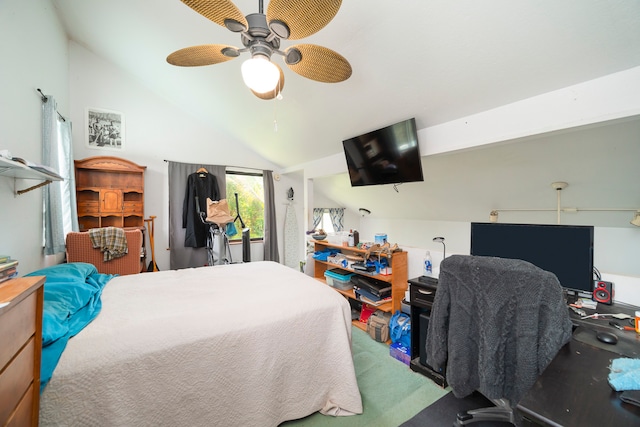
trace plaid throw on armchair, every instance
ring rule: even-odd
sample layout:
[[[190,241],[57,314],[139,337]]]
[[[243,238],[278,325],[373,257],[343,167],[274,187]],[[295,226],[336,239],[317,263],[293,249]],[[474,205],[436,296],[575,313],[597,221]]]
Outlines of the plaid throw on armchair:
[[[124,230],[122,228],[112,227],[104,227],[102,228],[94,228],[89,230],[89,234],[93,248],[99,249],[104,255],[104,261],[109,261],[113,259],[121,257],[127,254],[128,252],[127,242]]]

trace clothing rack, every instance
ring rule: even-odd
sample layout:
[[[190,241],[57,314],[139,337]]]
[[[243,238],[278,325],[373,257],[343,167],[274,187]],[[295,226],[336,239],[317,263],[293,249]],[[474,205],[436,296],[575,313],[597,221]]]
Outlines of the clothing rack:
[[[35,89],[40,93],[42,101],[42,102],[46,103],[48,101],[48,97],[42,92],[40,88]],[[66,120],[57,110],[56,112],[61,120],[64,122],[66,122]]]

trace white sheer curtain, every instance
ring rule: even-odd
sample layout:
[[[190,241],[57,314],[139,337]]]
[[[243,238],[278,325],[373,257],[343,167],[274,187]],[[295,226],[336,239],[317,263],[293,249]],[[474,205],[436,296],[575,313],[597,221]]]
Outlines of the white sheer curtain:
[[[45,255],[51,255],[65,251],[65,237],[68,232],[78,230],[76,199],[71,128],[71,123],[58,115],[56,100],[48,95],[43,102],[42,128],[43,146],[43,164],[56,170],[65,179],[61,181],[56,181],[44,187],[43,194],[43,211],[44,251]]]

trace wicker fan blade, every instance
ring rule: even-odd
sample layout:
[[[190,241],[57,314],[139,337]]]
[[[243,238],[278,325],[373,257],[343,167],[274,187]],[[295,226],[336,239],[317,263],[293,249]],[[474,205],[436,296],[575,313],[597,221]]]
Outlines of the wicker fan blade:
[[[325,27],[333,18],[337,14],[342,2],[341,0],[299,0],[295,1],[287,0],[271,0],[268,5],[267,12],[267,21],[274,32],[279,36],[286,39],[295,40],[307,37],[315,33]],[[288,35],[282,34],[278,28],[282,28],[286,24],[285,31],[289,33]]]
[[[285,80],[283,71],[278,65],[274,63],[278,69],[280,73],[278,84],[274,90],[270,92],[264,93],[259,93],[252,90],[252,93],[257,97],[264,100],[270,100],[275,98],[282,93],[282,88],[283,90]]]
[[[243,31],[242,26],[245,30],[249,27],[245,17],[239,9],[229,0],[182,0],[182,2],[203,16],[212,21],[233,31]]]
[[[208,44],[189,47],[181,49],[170,54],[167,58],[167,62],[173,65],[185,67],[211,65],[231,60],[238,56],[238,50],[231,46],[216,44]],[[227,55],[223,53],[226,49]]]
[[[300,44],[289,47],[285,52],[285,62],[289,68],[301,76],[317,81],[327,83],[335,83],[343,81],[349,78],[352,73],[352,69],[348,61],[338,53],[330,49],[321,46],[309,44]]]

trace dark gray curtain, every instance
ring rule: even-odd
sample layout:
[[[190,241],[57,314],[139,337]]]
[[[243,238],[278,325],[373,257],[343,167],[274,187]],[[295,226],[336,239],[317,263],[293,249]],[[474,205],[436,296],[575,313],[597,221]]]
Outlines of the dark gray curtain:
[[[263,172],[263,186],[265,195],[264,208],[264,260],[279,262],[278,244],[277,241],[276,214],[274,198],[274,194],[273,175],[271,171],[265,170]]]
[[[169,161],[168,173],[169,185],[169,236],[170,258],[170,270],[195,267],[207,265],[207,253],[206,248],[193,248],[184,246],[185,236],[185,230],[182,226],[182,215],[183,205],[188,176],[196,171],[201,167],[205,167],[210,174],[215,175],[218,183],[220,196],[221,199],[226,198],[226,166],[203,164],[193,164],[174,162]]]

